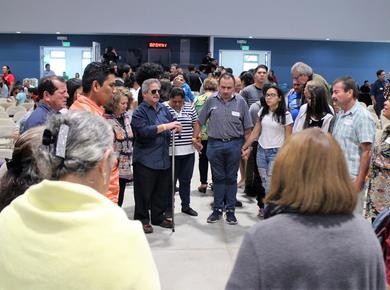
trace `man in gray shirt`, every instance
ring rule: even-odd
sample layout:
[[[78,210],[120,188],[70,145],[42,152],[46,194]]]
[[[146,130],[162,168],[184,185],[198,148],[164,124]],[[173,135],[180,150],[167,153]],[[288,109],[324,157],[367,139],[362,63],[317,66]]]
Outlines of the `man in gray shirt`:
[[[234,76],[228,73],[223,73],[219,80],[219,92],[208,99],[205,103],[194,126],[193,141],[195,147],[199,150],[203,147],[199,139],[200,127],[208,121],[208,144],[206,153],[211,165],[213,178],[214,192],[214,210],[207,220],[208,223],[213,223],[220,219],[222,215],[223,208],[226,207],[226,221],[230,224],[236,224],[237,220],[234,213],[236,200],[237,186],[237,173],[241,156],[241,149],[244,139],[248,138],[253,127],[247,104],[241,96],[234,93],[235,85],[235,81]],[[227,203],[224,205],[224,198]]]
[[[265,65],[261,64],[256,67],[254,73],[254,84],[250,85],[246,87],[241,91],[241,95],[246,101],[249,107],[255,102],[260,100],[263,96],[263,88],[266,83],[267,83],[268,67]]]

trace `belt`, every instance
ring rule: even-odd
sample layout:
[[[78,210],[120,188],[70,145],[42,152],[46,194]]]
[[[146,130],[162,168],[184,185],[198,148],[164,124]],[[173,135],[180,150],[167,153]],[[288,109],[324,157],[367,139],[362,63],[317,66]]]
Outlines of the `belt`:
[[[218,141],[223,142],[228,142],[233,141],[238,139],[242,139],[240,137],[226,138],[215,138],[209,137],[209,139]]]

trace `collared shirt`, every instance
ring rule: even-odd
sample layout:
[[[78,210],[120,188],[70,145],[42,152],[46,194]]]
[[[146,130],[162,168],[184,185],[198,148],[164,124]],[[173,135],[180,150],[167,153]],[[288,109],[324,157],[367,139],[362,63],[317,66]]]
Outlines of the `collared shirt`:
[[[249,128],[253,127],[251,118],[249,112],[248,106],[244,98],[237,94],[233,95],[229,101],[225,102],[218,94],[213,94],[205,103],[199,115],[198,121],[202,125],[206,124],[208,119],[208,136],[212,138],[219,139],[238,138],[244,136],[244,131]]]
[[[387,83],[386,81],[381,82],[380,80],[377,80],[372,84],[370,94],[371,95],[375,96],[375,100],[380,103],[384,103],[385,99],[384,96],[384,89]]]
[[[333,131],[333,135],[343,150],[351,176],[356,177],[359,171],[361,151],[360,147],[361,143],[373,143],[375,139],[375,123],[369,112],[357,102],[348,112],[340,111],[338,115],[337,115]]]
[[[293,91],[287,96],[287,100],[288,108],[291,114],[294,121],[298,115],[302,102],[302,94],[295,92],[297,91]]]
[[[42,125],[46,123],[49,115],[56,114],[57,112],[53,110],[50,106],[41,101],[42,102],[39,102],[36,109],[32,112],[30,116],[25,122],[22,129],[22,126],[21,128],[21,132],[19,133],[22,133],[28,130],[28,129]]]
[[[160,103],[156,103],[156,109],[150,105],[144,102],[142,102],[135,111],[132,118],[131,124],[135,138],[133,145],[133,163],[139,163],[149,168],[159,170],[167,169],[170,167],[169,146],[171,135],[170,131],[166,130],[158,134],[157,131],[157,125],[173,122],[174,118],[167,107]]]
[[[78,96],[76,101],[73,103],[69,109],[72,110],[82,110],[90,112],[100,116],[103,116],[105,112],[104,108],[100,106],[99,106],[93,101],[87,97],[83,95],[79,95],[81,96]]]

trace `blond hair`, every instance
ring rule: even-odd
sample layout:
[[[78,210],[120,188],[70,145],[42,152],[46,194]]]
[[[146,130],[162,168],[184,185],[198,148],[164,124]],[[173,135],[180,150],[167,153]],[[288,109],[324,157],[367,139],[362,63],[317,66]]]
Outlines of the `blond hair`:
[[[266,197],[265,202],[270,202],[279,205],[289,206],[300,213],[313,214],[351,214],[355,208],[357,197],[357,193],[353,186],[347,167],[344,155],[338,143],[330,134],[325,132],[318,128],[310,128],[291,136],[280,150],[275,161],[272,173],[271,188],[269,193]]]
[[[114,114],[116,113],[119,107],[119,103],[120,103],[122,97],[127,97],[128,101],[128,105],[127,110],[129,110],[130,109],[133,98],[132,94],[128,88],[121,86],[117,87],[113,97],[111,101],[104,106],[105,109],[107,113]]]

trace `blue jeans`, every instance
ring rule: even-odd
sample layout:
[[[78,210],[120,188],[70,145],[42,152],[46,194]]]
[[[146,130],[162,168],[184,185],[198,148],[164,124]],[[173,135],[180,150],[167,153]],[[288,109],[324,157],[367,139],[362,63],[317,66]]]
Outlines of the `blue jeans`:
[[[258,169],[266,195],[269,191],[270,181],[271,180],[273,164],[279,148],[274,148],[266,149],[262,148],[259,143],[258,147],[256,159]]]
[[[241,157],[241,147],[243,143],[243,139],[236,139],[226,142],[219,140],[209,138],[207,148],[207,156],[211,166],[214,191],[214,209],[224,209],[224,198],[226,202],[226,210],[234,210],[236,201],[237,185],[237,174]]]

